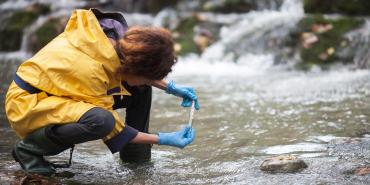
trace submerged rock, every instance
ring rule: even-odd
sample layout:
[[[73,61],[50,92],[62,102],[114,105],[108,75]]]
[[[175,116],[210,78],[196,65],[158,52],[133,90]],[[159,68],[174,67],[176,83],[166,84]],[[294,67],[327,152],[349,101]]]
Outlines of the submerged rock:
[[[272,173],[291,173],[298,172],[302,170],[307,167],[306,163],[303,160],[291,155],[287,156],[280,156],[274,157],[267,159],[261,164],[260,168],[263,172],[264,171]]]
[[[351,160],[355,159],[357,160],[361,159],[366,161],[370,161],[370,138],[346,138],[342,139],[336,139],[329,142],[328,147],[328,152],[330,156],[334,156],[339,158],[340,159]]]
[[[370,173],[370,167],[360,167],[356,169],[355,172],[356,175],[369,175]]]

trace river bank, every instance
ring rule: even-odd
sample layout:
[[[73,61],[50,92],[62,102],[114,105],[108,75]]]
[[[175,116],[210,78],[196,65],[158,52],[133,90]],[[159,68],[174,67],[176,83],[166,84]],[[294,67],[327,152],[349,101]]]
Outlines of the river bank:
[[[346,69],[306,73],[291,71],[275,66],[250,65],[254,62],[267,59],[258,57],[250,57],[248,64],[210,63],[184,60],[176,66],[173,73],[168,77],[181,84],[192,84],[198,91],[202,110],[195,113],[194,125],[198,135],[195,142],[183,150],[166,147],[154,146],[152,162],[141,165],[120,164],[118,154],[112,155],[101,141],[89,142],[77,146],[73,159],[74,163],[71,169],[65,170],[72,173],[74,177],[52,179],[63,184],[191,184],[336,184],[365,184],[369,181],[370,175],[355,175],[351,173],[358,167],[366,166],[369,158],[369,146],[368,135],[370,129],[368,124],[370,101],[369,73],[367,70],[353,71]],[[180,100],[156,89],[154,90],[150,130],[153,132],[178,130],[187,123],[188,110],[179,107]],[[10,155],[10,150],[17,139],[6,123],[2,122],[0,151],[1,181],[5,183],[18,182],[23,176],[20,172],[20,166],[13,161]],[[283,154],[297,155],[305,161],[309,167],[298,173],[288,174],[270,174],[260,171],[259,167],[265,158]],[[364,138],[364,142],[351,145],[351,142],[331,142],[332,139],[353,138]],[[59,161],[67,161],[69,150],[51,159]],[[197,70],[188,71],[190,66]]]

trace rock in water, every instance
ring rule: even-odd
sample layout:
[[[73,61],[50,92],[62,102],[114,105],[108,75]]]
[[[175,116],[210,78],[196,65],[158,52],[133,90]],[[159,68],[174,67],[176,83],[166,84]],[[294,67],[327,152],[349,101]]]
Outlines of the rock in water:
[[[370,174],[370,167],[360,167],[356,169],[355,172],[356,175],[366,175]]]
[[[291,173],[298,172],[304,169],[305,168],[307,168],[307,165],[303,160],[291,155],[287,156],[279,156],[266,159],[261,165],[260,168],[263,172],[264,171],[272,173]]]

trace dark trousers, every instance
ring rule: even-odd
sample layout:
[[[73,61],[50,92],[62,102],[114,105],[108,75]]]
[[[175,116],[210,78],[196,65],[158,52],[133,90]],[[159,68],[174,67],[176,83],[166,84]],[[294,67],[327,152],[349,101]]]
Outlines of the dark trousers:
[[[111,113],[101,108],[96,107],[96,108],[91,109],[84,114],[77,123],[74,123],[62,125],[54,125],[49,127],[46,131],[46,135],[51,139],[57,143],[68,146],[102,138],[111,132],[114,127],[115,119]],[[113,105],[113,109],[126,108],[126,117],[125,124],[139,131],[148,133],[149,127],[149,121],[151,104],[152,94],[152,88],[149,86],[138,86],[132,87],[125,84],[125,87],[133,96],[123,96],[122,101],[120,96],[114,96],[115,104]],[[150,157],[150,145],[144,145],[126,144],[120,151],[123,160],[128,161],[126,155],[133,156],[137,156],[145,153],[144,157]],[[146,148],[144,149],[137,149],[139,148]]]
[[[151,86],[130,87],[125,84],[125,88],[133,95],[131,96],[125,96],[123,99],[124,105],[122,106],[126,108],[126,124],[142,132],[149,133],[149,122],[151,105],[152,97],[152,90]],[[127,162],[145,162],[151,159],[151,144],[133,144],[129,143],[123,147],[120,151],[120,157],[122,161]]]
[[[126,108],[126,116],[125,123],[130,126],[138,130],[138,131],[148,133],[149,129],[149,122],[151,105],[152,97],[152,90],[151,86],[144,86],[132,87],[125,84],[125,88],[133,95],[131,96],[123,96],[123,100],[121,101],[119,96],[114,96],[115,100],[115,104],[112,109]]]

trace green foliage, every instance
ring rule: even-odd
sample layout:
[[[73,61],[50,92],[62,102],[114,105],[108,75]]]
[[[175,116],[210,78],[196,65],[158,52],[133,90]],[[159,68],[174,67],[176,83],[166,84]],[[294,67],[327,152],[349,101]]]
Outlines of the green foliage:
[[[370,15],[370,1],[368,0],[304,0],[304,8],[306,13],[337,13],[351,15]]]
[[[315,33],[318,38],[319,42],[312,44],[311,48],[306,48],[300,47],[300,50],[302,62],[299,67],[304,69],[309,67],[314,64],[318,64],[324,66],[340,59],[337,53],[346,46],[341,46],[341,42],[347,42],[344,37],[344,34],[351,30],[356,29],[364,23],[363,20],[356,19],[348,17],[344,17],[339,19],[334,20],[326,19],[322,16],[316,15],[318,16],[310,16],[305,18],[301,20],[298,26],[300,30],[299,33],[307,32],[311,32],[312,25],[317,24],[329,24],[333,25],[333,29],[322,33]],[[332,55],[329,55],[325,61],[319,58],[319,55],[326,52],[330,48],[334,48],[336,52]],[[295,38],[298,40],[301,38]],[[297,36],[301,34],[296,34]]]
[[[197,51],[197,47],[193,40],[194,34],[193,28],[199,23],[199,22],[195,16],[191,16],[184,19],[180,22],[178,27],[174,31],[179,33],[179,37],[177,38],[175,38],[175,42],[180,44],[182,49],[181,50],[179,53],[181,55],[192,52],[196,53]]]

